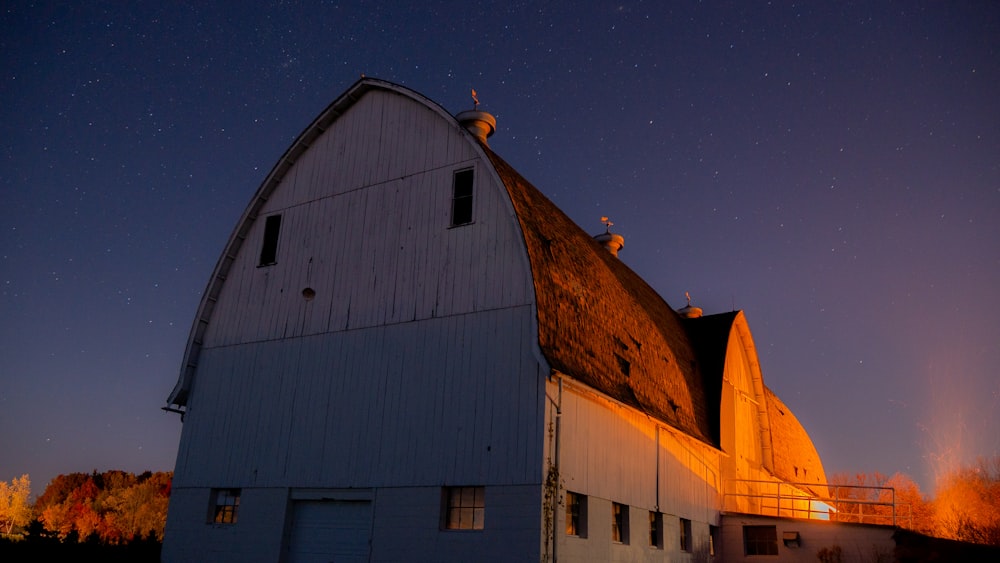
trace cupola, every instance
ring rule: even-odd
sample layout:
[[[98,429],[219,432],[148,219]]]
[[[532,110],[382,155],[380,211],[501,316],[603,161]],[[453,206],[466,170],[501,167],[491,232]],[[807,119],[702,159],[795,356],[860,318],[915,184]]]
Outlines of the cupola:
[[[612,233],[610,229],[614,224],[606,217],[602,217],[601,220],[606,226],[606,232],[594,236],[595,240],[601,243],[604,248],[610,252],[613,256],[618,257],[618,252],[624,247],[624,237],[616,233]]]
[[[492,114],[478,110],[479,103],[476,91],[473,89],[471,93],[474,104],[474,109],[460,112],[456,116],[456,118],[462,126],[480,141],[484,145],[488,146],[487,139],[496,131],[496,119]]]
[[[703,309],[691,305],[691,298],[689,292],[685,292],[685,296],[687,300],[687,305],[677,311],[682,317],[690,319],[695,318],[700,318],[703,313]]]

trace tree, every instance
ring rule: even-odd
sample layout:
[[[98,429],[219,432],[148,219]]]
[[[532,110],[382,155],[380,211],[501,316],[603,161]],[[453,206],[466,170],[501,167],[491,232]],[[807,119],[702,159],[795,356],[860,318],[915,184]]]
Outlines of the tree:
[[[145,472],[139,475],[115,470],[102,473],[60,475],[54,479],[36,504],[35,509],[44,528],[64,541],[98,541],[108,544],[127,544],[137,539],[152,538],[162,542],[172,477],[170,472]]]
[[[895,490],[894,498],[897,509],[898,522],[899,526],[927,535],[933,535],[936,526],[933,506],[931,501],[923,495],[918,486],[910,477],[902,473],[896,473],[886,481],[885,486],[891,487]]]
[[[990,459],[981,459],[973,466],[960,468],[952,472],[940,481],[934,503],[937,516],[937,524],[936,535],[946,538],[975,543],[1000,546],[1000,455]]]
[[[36,499],[35,506],[36,513],[40,514],[47,508],[52,505],[63,503],[71,493],[83,484],[90,477],[84,473],[72,473],[70,474],[61,474],[53,478],[49,483],[41,495]]]
[[[923,533],[932,533],[935,528],[934,511],[931,503],[921,492],[918,485],[908,476],[902,473],[897,473],[889,477],[878,472],[869,474],[859,473],[854,475],[838,474],[831,479],[831,484],[836,486],[836,496],[842,501],[836,503],[838,521],[863,522],[881,524],[892,524]]]
[[[9,483],[0,480],[0,533],[11,534],[15,528],[22,528],[30,522],[32,515],[31,505],[27,502],[30,495],[30,480],[28,475],[24,474],[19,478],[15,478]]]

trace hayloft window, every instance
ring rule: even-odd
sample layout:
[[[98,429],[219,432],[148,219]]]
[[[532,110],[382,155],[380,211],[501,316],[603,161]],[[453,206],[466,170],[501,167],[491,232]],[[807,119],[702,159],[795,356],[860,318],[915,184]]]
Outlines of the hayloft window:
[[[455,171],[453,179],[453,194],[452,205],[451,226],[458,226],[468,224],[472,222],[473,201],[473,193],[474,169],[464,169],[466,170]]]
[[[484,526],[484,514],[485,510],[484,487],[446,487],[444,491],[445,503],[444,528],[451,530],[482,530]]]
[[[209,522],[219,524],[233,524],[237,522],[238,511],[240,502],[241,489],[212,489],[211,496],[211,508]]]
[[[663,549],[663,513],[651,511],[649,514],[649,546],[658,549]]]
[[[260,254],[259,266],[268,266],[276,263],[277,244],[280,231],[281,219],[281,215],[277,214],[266,217],[265,221],[263,242]]]
[[[745,555],[778,555],[778,546],[776,530],[776,526],[743,526],[744,544]]]
[[[684,552],[690,552],[693,550],[693,546],[691,524],[691,520],[683,518],[679,519],[679,531],[680,549]]]
[[[629,506],[614,502],[612,504],[612,541],[616,543],[629,544]]]
[[[586,524],[587,508],[587,496],[572,492],[567,492],[565,500],[566,512],[566,534],[570,536],[575,536],[583,538],[587,536]]]

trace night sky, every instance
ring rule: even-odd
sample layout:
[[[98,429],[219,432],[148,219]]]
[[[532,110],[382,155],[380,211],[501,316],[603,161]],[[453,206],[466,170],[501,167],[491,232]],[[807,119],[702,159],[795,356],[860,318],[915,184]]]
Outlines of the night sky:
[[[626,239],[621,257],[678,309],[686,291],[707,314],[743,309],[753,332],[765,380],[808,429],[830,475],[840,472],[906,472],[931,494],[936,474],[953,465],[1000,453],[1000,12],[997,2],[635,2],[547,3],[429,2],[424,10],[393,3],[237,2],[229,6],[154,2],[31,3],[14,0],[0,7],[0,194],[3,202],[0,260],[0,481],[29,472],[37,495],[56,473],[112,469],[172,470],[181,428],[179,416],[159,410],[176,381],[196,306],[223,246],[252,195],[281,154],[319,112],[363,74],[411,87],[455,113],[472,107],[470,88],[499,122],[490,146],[589,232],[600,233],[605,214]]]

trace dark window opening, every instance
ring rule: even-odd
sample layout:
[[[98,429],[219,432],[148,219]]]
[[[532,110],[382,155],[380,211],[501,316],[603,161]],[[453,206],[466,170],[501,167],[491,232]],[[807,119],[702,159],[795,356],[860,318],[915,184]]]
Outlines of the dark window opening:
[[[649,545],[654,548],[663,549],[663,514],[658,512],[649,512]]]
[[[629,523],[628,516],[629,506],[613,502],[612,505],[612,541],[618,543],[625,544],[629,544]]]
[[[451,226],[457,226],[472,223],[473,199],[473,193],[474,169],[466,169],[454,173],[453,184],[453,192]]]
[[[680,541],[680,550],[686,552],[692,552],[691,520],[687,519],[681,518],[679,527]]]
[[[278,238],[280,230],[281,218],[281,214],[268,216],[265,221],[263,243],[261,248],[259,266],[266,266],[276,264],[276,258]]]
[[[566,506],[566,534],[583,538],[587,536],[586,524],[587,514],[587,496],[567,491],[565,504]]]
[[[777,535],[775,526],[743,526],[744,542],[745,555],[778,555]]]

